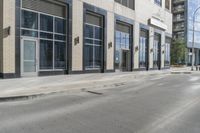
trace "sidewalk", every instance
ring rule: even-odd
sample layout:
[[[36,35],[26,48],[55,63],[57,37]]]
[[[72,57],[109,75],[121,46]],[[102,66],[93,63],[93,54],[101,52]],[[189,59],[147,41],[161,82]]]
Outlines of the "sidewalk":
[[[195,66],[194,71],[191,71],[191,67],[171,67],[170,72],[171,70],[171,74],[192,74],[190,73],[196,74],[200,74],[200,71],[196,71],[196,67]]]
[[[35,97],[39,95],[44,95],[54,93],[64,92],[71,91],[78,91],[87,89],[92,89],[112,86],[112,85],[116,84],[120,84],[120,83],[133,81],[137,79],[141,79],[147,76],[150,76],[162,74],[169,74],[171,70],[161,70],[163,71],[133,72],[127,72],[105,73],[92,74],[72,75],[63,75],[59,76],[41,77],[34,77],[26,78],[14,79],[0,80],[0,101],[3,100],[14,98],[22,98]]]

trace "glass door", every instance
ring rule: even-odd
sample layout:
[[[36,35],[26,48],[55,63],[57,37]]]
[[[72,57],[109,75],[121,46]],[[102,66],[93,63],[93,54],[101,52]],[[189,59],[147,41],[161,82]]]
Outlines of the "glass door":
[[[22,40],[21,51],[21,70],[22,76],[35,75],[37,75],[37,58],[36,60],[37,54],[37,40],[25,39]]]

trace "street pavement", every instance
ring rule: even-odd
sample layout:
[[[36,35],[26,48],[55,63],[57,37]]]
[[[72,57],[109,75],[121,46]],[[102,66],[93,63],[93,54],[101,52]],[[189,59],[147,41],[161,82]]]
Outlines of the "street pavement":
[[[176,75],[167,74],[163,75],[157,75],[147,76],[141,79],[137,79],[129,80],[129,82],[121,82],[108,87],[91,90],[88,91],[87,89],[74,92],[68,92],[45,96],[33,99],[19,101],[1,102],[0,105],[0,133],[200,133],[200,74],[178,74]]]

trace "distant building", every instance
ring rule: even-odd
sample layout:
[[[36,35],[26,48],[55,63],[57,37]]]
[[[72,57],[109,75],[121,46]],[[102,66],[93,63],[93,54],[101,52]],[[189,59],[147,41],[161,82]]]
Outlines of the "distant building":
[[[200,0],[173,0],[173,4],[172,2],[173,8],[172,7],[173,17],[173,38],[176,39],[180,39],[184,40],[187,45],[186,62],[186,64],[191,65],[192,61],[192,48],[193,30],[193,15],[195,10],[199,7],[200,7]],[[195,46],[194,44],[195,50],[195,64],[200,64],[200,11],[199,11],[196,16],[195,27]]]

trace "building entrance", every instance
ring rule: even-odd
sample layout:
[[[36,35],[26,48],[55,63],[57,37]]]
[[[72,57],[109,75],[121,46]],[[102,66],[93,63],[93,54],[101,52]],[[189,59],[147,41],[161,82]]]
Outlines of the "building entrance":
[[[31,39],[22,39],[21,48],[21,72],[22,76],[30,76],[37,75],[38,65],[37,54],[38,56],[37,47],[37,40]]]
[[[131,71],[131,43],[130,45],[131,39],[131,26],[125,25],[126,24],[117,23],[116,36],[116,41],[115,45],[116,43],[115,50],[115,69],[119,71]]]

